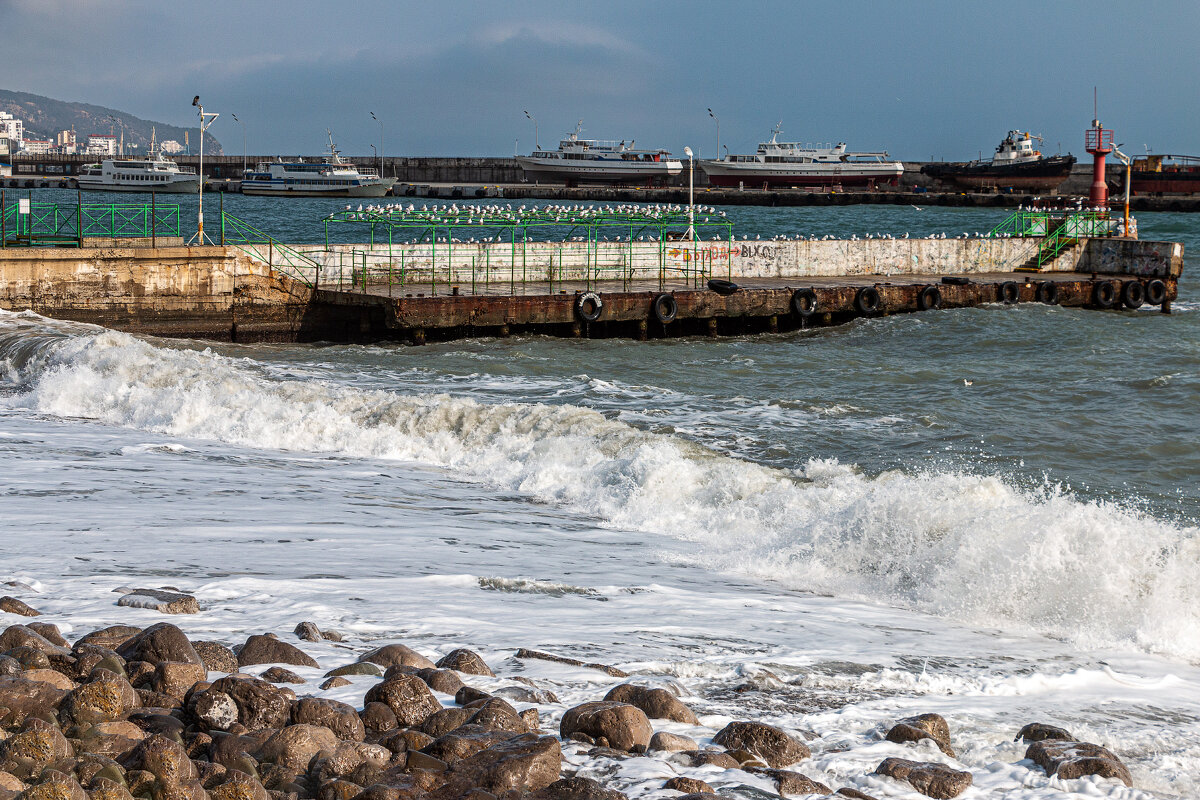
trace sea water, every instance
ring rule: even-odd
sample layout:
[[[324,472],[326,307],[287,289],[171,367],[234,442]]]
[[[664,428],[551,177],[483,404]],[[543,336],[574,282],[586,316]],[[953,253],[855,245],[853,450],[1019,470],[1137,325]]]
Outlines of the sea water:
[[[202,613],[169,619],[193,636],[237,643],[253,632],[289,633],[303,619],[344,632],[347,642],[305,645],[322,665],[299,690],[359,703],[369,678],[323,693],[315,678],[380,642],[401,641],[435,657],[461,645],[478,650],[501,677],[528,676],[562,701],[541,708],[547,730],[570,705],[601,698],[618,680],[598,671],[514,657],[520,646],[618,666],[644,681],[678,690],[703,724],[655,723],[705,742],[730,719],[761,719],[809,735],[814,757],[795,768],[834,787],[850,785],[882,798],[917,797],[908,786],[870,773],[887,755],[948,762],[975,775],[969,797],[1193,797],[1200,793],[1200,406],[1200,282],[1186,274],[1174,310],[1104,313],[1032,304],[933,311],[779,335],[721,339],[626,340],[480,339],[425,346],[220,345],[139,337],[22,313],[0,313],[0,580],[73,638],[98,626],[161,622],[155,611],[114,606],[119,587],[172,586],[197,595]],[[739,236],[963,233],[990,228],[1005,212],[911,207],[729,209]],[[1049,722],[1116,751],[1132,770],[1134,790],[1107,779],[1048,779],[1012,737],[1027,722]],[[568,768],[643,796],[680,771],[747,798],[771,783],[739,771],[687,770],[661,758],[587,759],[581,746],[566,745]],[[948,718],[958,758],[882,740],[895,719],[929,711]],[[1200,245],[1196,221],[1184,214],[1140,214],[1141,237]],[[317,219],[327,201],[296,201]]]

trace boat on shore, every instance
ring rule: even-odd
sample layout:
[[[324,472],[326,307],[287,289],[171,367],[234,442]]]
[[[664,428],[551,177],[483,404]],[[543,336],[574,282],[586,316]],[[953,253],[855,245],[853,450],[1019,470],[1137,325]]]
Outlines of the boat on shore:
[[[570,186],[582,182],[601,183],[660,184],[670,177],[680,174],[683,168],[681,160],[672,158],[668,150],[636,150],[632,139],[627,146],[625,141],[586,139],[580,137],[582,120],[575,131],[560,141],[557,150],[536,150],[528,156],[515,157],[527,178],[534,181],[563,181]]]
[[[991,160],[978,160],[967,162],[951,162],[927,164],[921,168],[922,174],[966,188],[987,189],[1014,188],[1052,192],[1069,176],[1076,159],[1073,155],[1045,156],[1033,147],[1033,139],[1042,139],[1027,132],[1011,130],[997,148]]]
[[[374,168],[359,167],[345,159],[335,147],[331,133],[327,131],[329,138],[329,154],[324,160],[316,162],[294,161],[260,162],[255,169],[245,171],[242,182],[243,195],[302,197],[384,197],[395,183],[395,178],[382,178]]]
[[[1131,191],[1136,194],[1189,194],[1200,193],[1200,157],[1195,156],[1164,154],[1132,159]],[[1124,165],[1110,169],[1109,183],[1116,191],[1124,190],[1125,170]]]
[[[713,186],[779,187],[834,186],[859,186],[872,187],[897,183],[904,170],[902,162],[891,160],[887,152],[850,152],[845,143],[823,147],[799,143],[777,141],[782,128],[777,124],[769,141],[760,143],[755,153],[746,155],[728,154],[718,160],[700,160],[700,166]]]

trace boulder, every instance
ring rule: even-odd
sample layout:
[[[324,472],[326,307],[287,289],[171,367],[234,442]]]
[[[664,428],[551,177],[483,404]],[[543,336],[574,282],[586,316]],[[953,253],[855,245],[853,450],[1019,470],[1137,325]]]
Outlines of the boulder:
[[[27,617],[32,617],[41,616],[39,612],[24,602],[16,598],[9,596],[0,597],[0,612],[5,612]]]
[[[937,800],[949,800],[962,794],[972,784],[972,776],[970,772],[956,770],[943,764],[930,762],[917,762],[896,758],[887,758],[876,768],[875,773],[885,775],[909,783],[920,793]]]
[[[461,706],[467,706],[479,700],[490,698],[492,695],[486,692],[470,686],[464,686],[455,693],[455,702]]]
[[[328,678],[319,685],[320,690],[326,691],[351,685],[353,683],[346,678],[338,676]]]
[[[590,737],[597,744],[618,750],[642,752],[648,747],[653,730],[644,712],[637,707],[624,703],[605,701],[585,703],[568,710],[563,716],[560,725],[560,733],[563,738],[570,738],[573,733],[582,733]]]
[[[294,630],[294,634],[303,641],[314,642],[319,642],[323,640],[322,633],[315,623],[308,621],[298,623]]]
[[[1040,741],[1048,740],[1079,741],[1076,737],[1063,728],[1041,723],[1030,723],[1021,728],[1014,740],[1023,740],[1030,743]]]
[[[77,755],[83,753],[113,757],[126,753],[144,739],[147,734],[137,725],[127,721],[113,721],[96,724],[81,732],[74,741]]]
[[[128,678],[128,673],[125,666],[125,660],[113,651],[100,646],[84,644],[78,644],[72,649],[75,659],[73,675],[76,679],[85,681],[90,677],[93,670],[101,668],[118,675]]]
[[[404,666],[413,667],[417,669],[432,668],[436,666],[433,662],[413,649],[401,644],[391,644],[373,650],[360,657],[359,662],[370,662],[378,665],[386,669],[393,666]]]
[[[243,772],[235,771],[228,771],[226,779],[209,791],[210,800],[271,800],[271,796],[257,779]]]
[[[533,734],[519,735],[480,751],[451,765],[450,770],[454,776],[464,778],[473,785],[495,794],[510,791],[528,791],[544,788],[559,779],[562,757],[560,744],[554,736],[539,737]]]
[[[302,684],[307,683],[305,679],[294,672],[280,666],[272,666],[260,674],[261,679],[271,683],[278,684],[284,683],[293,684]]]
[[[365,703],[381,702],[387,705],[395,715],[399,723],[408,726],[419,725],[435,712],[441,709],[441,705],[424,682],[416,676],[407,675],[388,680],[371,687],[366,694]]]
[[[831,789],[822,783],[815,781],[800,773],[787,770],[764,767],[743,767],[746,771],[771,778],[775,782],[776,790],[784,796],[818,794],[831,794]]]
[[[333,732],[338,739],[359,742],[365,739],[365,727],[356,709],[348,704],[329,699],[312,697],[299,698],[292,710],[292,722],[296,724],[306,724],[323,726]]]
[[[518,713],[514,707],[501,698],[490,698],[477,708],[469,719],[467,723],[493,730],[507,731],[513,733],[529,733],[529,727]]]
[[[7,655],[0,654],[0,676],[9,676],[16,675],[22,672],[23,668],[18,660]]]
[[[715,790],[708,784],[701,780],[681,776],[677,776],[670,779],[664,783],[662,788],[687,793],[715,793]]]
[[[626,795],[618,791],[604,788],[599,782],[585,777],[576,776],[557,780],[547,786],[524,795],[523,800],[627,800]]]
[[[1034,761],[1049,775],[1065,779],[1074,779],[1089,775],[1120,780],[1127,786],[1132,786],[1131,776],[1127,768],[1115,753],[1099,745],[1084,742],[1047,739],[1032,743],[1026,751],[1025,757]]]
[[[676,697],[665,689],[639,686],[631,684],[621,684],[610,690],[603,700],[627,703],[639,707],[650,719],[664,719],[694,725],[700,724],[696,715]]]
[[[69,649],[55,644],[27,626],[18,624],[9,626],[0,634],[0,652],[6,652],[18,647],[28,647],[46,654],[66,655],[70,653]]]
[[[237,721],[249,731],[283,727],[289,722],[296,695],[290,688],[276,686],[253,677],[241,675],[229,675],[214,682],[210,688],[193,696],[213,692],[228,695],[238,709]]]
[[[196,683],[206,680],[207,676],[207,670],[203,664],[168,662],[157,663],[151,685],[154,691],[167,695],[181,701],[185,699],[188,693]]]
[[[164,661],[197,664],[203,663],[193,646],[179,628],[169,623],[159,623],[148,628],[127,640],[117,648],[117,653],[128,661],[144,661],[154,665]]]
[[[27,784],[8,772],[0,771],[0,800],[12,800],[23,791],[27,788]]]
[[[52,769],[46,771],[40,778],[39,783],[28,788],[18,796],[22,800],[89,800],[87,794],[74,776]]]
[[[340,741],[334,749],[319,755],[310,768],[310,773],[317,782],[323,782],[346,777],[365,765],[375,770],[386,769],[393,755],[391,751],[380,745],[349,741]]]
[[[315,668],[319,668],[319,664],[311,657],[295,646],[268,635],[252,635],[244,644],[238,654],[238,666],[244,667],[262,664],[285,664]]]
[[[0,719],[0,726],[11,730],[20,727],[29,718],[56,711],[67,692],[47,682],[29,680],[22,675],[0,677]]]
[[[164,614],[192,614],[199,613],[200,609],[197,599],[193,596],[181,592],[142,588],[131,590],[118,599],[116,605],[120,606],[154,610]]]
[[[942,752],[952,758],[957,757],[951,745],[948,725],[943,717],[937,714],[928,713],[899,720],[886,734],[886,740],[896,743],[917,742],[923,739],[931,739]]]
[[[156,734],[151,734],[120,760],[121,765],[128,771],[143,770],[150,773],[161,782],[178,786],[198,780],[198,774],[195,766],[189,758],[187,752],[181,744],[169,738]]]
[[[452,651],[435,662],[438,668],[450,669],[458,672],[489,677],[495,677],[494,673],[479,655],[468,649],[459,648]]]
[[[139,697],[126,678],[103,669],[98,669],[93,672],[91,680],[72,691],[64,699],[61,709],[63,719],[78,725],[84,725],[118,720],[140,705]]]
[[[333,669],[325,673],[325,677],[332,677],[362,675],[378,677],[382,677],[384,673],[378,666],[370,662],[357,662]]]
[[[229,648],[219,642],[202,640],[193,643],[194,648],[206,670],[210,672],[219,672],[229,674],[237,673],[239,669],[236,654]]]
[[[118,650],[120,646],[137,634],[141,633],[142,629],[138,627],[125,625],[115,625],[89,632],[75,642],[76,649],[83,645],[93,645],[114,651]]]
[[[418,670],[415,674],[419,677],[433,690],[444,694],[455,695],[464,685],[462,681],[454,671],[446,669],[426,669]]]
[[[464,725],[440,736],[432,742],[420,748],[421,752],[439,759],[447,763],[453,763],[513,737],[510,732],[493,730],[471,725]]]
[[[339,741],[336,735],[329,729],[321,726],[301,723],[288,726],[276,733],[263,745],[258,754],[260,760],[274,763],[297,772],[306,772],[314,756],[321,750],[336,751]]]
[[[74,755],[74,749],[57,727],[41,719],[32,718],[27,721],[19,732],[0,742],[0,769],[26,781],[41,774],[44,767]]]
[[[669,758],[670,761],[692,767],[699,767],[712,765],[725,769],[737,769],[742,766],[734,757],[725,752],[705,750],[692,750],[674,752]]]
[[[653,734],[647,749],[653,751],[676,751],[695,750],[699,747],[695,740],[685,736],[660,731]]]
[[[759,757],[770,767],[781,768],[810,757],[811,753],[808,746],[779,728],[762,723],[741,721],[728,723],[713,739],[713,743],[731,750],[745,750]]]
[[[367,732],[374,734],[378,734],[395,729],[399,723],[396,715],[386,703],[374,701],[367,701],[359,715]]]
[[[57,625],[46,622],[31,622],[27,624],[28,628],[59,647],[70,648],[70,644],[62,635],[60,630]]]
[[[474,709],[448,707],[440,710],[431,715],[419,726],[421,731],[435,738],[442,736],[466,724],[469,719],[476,713]]]
[[[91,781],[88,793],[90,800],[134,800],[132,796],[124,784],[108,777],[98,777]]]
[[[75,689],[79,685],[59,671],[49,668],[26,668],[21,675],[25,680],[48,683],[58,689],[69,692]]]

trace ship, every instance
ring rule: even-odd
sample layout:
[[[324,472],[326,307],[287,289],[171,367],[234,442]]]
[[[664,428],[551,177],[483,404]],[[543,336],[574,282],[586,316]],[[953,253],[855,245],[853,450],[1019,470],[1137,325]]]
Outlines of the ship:
[[[849,152],[844,142],[832,146],[822,147],[799,143],[778,141],[782,124],[775,126],[769,141],[760,143],[755,153],[748,155],[727,154],[718,160],[704,160],[699,163],[712,185],[762,188],[786,186],[859,186],[872,187],[897,183],[904,170],[902,162],[891,160],[887,152]]]
[[[1138,194],[1177,193],[1188,194],[1200,192],[1200,157],[1194,156],[1165,154],[1155,155],[1132,159],[1131,192]],[[1125,171],[1123,166],[1112,170],[1108,173],[1110,184],[1119,191],[1124,191]]]
[[[635,141],[598,140],[581,138],[582,124],[581,120],[575,131],[560,141],[557,150],[537,149],[528,156],[515,157],[527,177],[534,181],[563,181],[569,186],[582,182],[596,183],[663,184],[667,178],[681,174],[683,168],[681,160],[672,158],[668,149],[638,150],[634,148]]]
[[[372,168],[358,167],[341,156],[334,143],[331,132],[327,130],[330,152],[328,157],[317,162],[294,161],[260,162],[255,169],[245,171],[242,182],[243,195],[302,197],[384,197],[396,181],[392,178],[383,178]]]
[[[961,162],[931,163],[922,167],[921,172],[935,179],[952,183],[964,188],[991,189],[1008,188],[1054,192],[1069,175],[1077,159],[1072,155],[1045,156],[1033,147],[1033,139],[1042,139],[1027,132],[1011,130],[998,147],[992,159]]]
[[[119,158],[105,159],[98,163],[84,164],[75,178],[78,189],[92,191],[148,192],[159,193],[199,193],[200,179],[195,170],[189,167],[181,167],[160,153],[153,130],[147,158]]]

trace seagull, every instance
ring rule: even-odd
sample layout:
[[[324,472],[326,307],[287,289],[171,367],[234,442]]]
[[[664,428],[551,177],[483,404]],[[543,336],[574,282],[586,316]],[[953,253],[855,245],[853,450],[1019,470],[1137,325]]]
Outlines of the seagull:
[[[970,381],[965,379],[963,380],[964,386],[972,386],[974,381]]]

